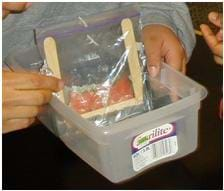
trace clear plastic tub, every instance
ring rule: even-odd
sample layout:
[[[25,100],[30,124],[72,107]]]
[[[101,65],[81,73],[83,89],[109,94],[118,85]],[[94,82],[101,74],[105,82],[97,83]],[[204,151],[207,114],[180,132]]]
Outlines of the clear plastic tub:
[[[96,170],[112,182],[116,183],[127,180],[155,166],[184,156],[196,150],[198,143],[198,111],[200,107],[200,101],[207,96],[207,92],[205,88],[187,77],[176,71],[167,65],[163,64],[160,75],[155,79],[151,79],[152,86],[156,86],[157,99],[154,100],[155,106],[154,110],[148,112],[113,124],[109,126],[100,128],[95,126],[90,122],[84,119],[77,113],[61,102],[58,98],[54,96],[45,113],[39,117],[41,121],[71,149],[76,154]],[[14,70],[38,70],[42,64],[41,57],[38,55],[36,47],[31,49],[21,50],[13,54],[6,59],[6,63]],[[169,101],[164,101],[164,94],[169,96]]]

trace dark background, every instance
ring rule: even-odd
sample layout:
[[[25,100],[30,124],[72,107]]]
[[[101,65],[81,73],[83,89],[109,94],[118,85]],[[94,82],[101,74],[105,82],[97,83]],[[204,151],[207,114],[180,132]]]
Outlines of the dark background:
[[[199,147],[195,152],[181,159],[158,166],[136,178],[121,184],[112,184],[80,159],[73,153],[57,138],[52,134],[43,125],[38,125],[25,130],[8,134],[3,136],[2,150],[3,184],[3,189],[223,189],[223,150],[222,146],[223,140],[223,123],[218,116],[220,99],[222,98],[222,81],[223,71],[222,67],[215,64],[211,53],[201,36],[197,36],[197,44],[190,61],[187,66],[187,75],[203,85],[208,89],[209,93],[206,99],[202,101],[199,119]],[[195,5],[189,4],[195,27],[199,19],[192,12],[195,8]]]

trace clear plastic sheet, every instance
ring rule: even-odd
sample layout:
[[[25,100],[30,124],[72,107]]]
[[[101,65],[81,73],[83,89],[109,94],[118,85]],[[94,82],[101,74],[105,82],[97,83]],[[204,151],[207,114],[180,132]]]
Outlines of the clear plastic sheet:
[[[92,121],[98,126],[104,126],[150,110],[153,108],[151,100],[152,93],[150,87],[146,65],[146,59],[144,53],[144,48],[141,42],[140,33],[141,27],[140,14],[136,7],[128,7],[115,10],[84,18],[79,17],[72,21],[68,21],[61,24],[47,21],[35,29],[36,39],[42,58],[46,61],[40,70],[41,74],[52,75],[52,71],[48,67],[45,57],[43,41],[48,37],[53,37],[56,42],[61,74],[66,86],[64,93],[66,98],[65,102],[81,115]],[[130,19],[132,23],[134,35],[136,41],[134,45],[137,47],[137,52],[140,70],[141,72],[140,76],[142,85],[143,97],[142,101],[138,101],[134,104],[129,104],[128,100],[132,100],[136,98],[135,92],[133,86],[134,80],[130,74],[130,63],[132,46],[125,46],[125,39],[131,31],[122,31],[121,23],[126,18]],[[124,106],[111,110],[111,105],[123,103]],[[93,113],[100,110],[102,110],[94,115],[89,113]]]

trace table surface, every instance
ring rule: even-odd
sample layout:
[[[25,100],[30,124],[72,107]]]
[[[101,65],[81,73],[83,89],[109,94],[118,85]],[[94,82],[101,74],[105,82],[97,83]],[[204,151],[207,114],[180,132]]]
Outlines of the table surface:
[[[166,163],[156,167],[140,176],[122,184],[113,184],[106,179],[80,159],[73,153],[57,138],[47,130],[44,126],[40,125],[21,131],[3,135],[3,159],[2,163],[3,169],[3,188],[6,189],[222,189],[222,130],[222,121],[218,116],[218,108],[219,102],[222,96],[222,67],[215,65],[211,54],[207,46],[201,37],[197,37],[198,41],[191,60],[188,66],[188,71],[187,75],[202,84],[208,89],[209,93],[208,97],[202,102],[199,120],[199,146],[197,151],[181,159]]]

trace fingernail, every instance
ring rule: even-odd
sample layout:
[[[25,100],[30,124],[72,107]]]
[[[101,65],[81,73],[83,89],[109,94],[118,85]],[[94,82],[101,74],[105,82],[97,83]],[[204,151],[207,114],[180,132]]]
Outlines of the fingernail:
[[[59,82],[59,88],[60,90],[63,89],[64,85],[64,83],[61,79]]]
[[[210,15],[211,19],[215,21],[216,19],[217,21],[218,15],[218,14],[214,12],[213,11]]]
[[[149,65],[148,72],[149,70],[149,75],[154,78],[155,77],[157,76],[158,72],[158,67],[153,65]]]

